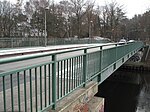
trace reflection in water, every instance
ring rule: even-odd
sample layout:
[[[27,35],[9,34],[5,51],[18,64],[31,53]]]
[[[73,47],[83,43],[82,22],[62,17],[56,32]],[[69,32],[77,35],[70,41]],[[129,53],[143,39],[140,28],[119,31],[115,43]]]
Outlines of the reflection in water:
[[[150,112],[150,74],[141,72],[140,74],[139,72],[137,73],[132,71],[128,71],[120,70],[122,71],[117,71],[110,77],[99,86],[99,91],[96,96],[104,97],[105,99],[105,112]]]
[[[137,112],[150,112],[150,73],[146,73],[142,75],[141,76],[143,83],[143,87],[141,91],[140,92],[138,102],[139,100],[138,106],[137,104],[138,109],[137,107]]]

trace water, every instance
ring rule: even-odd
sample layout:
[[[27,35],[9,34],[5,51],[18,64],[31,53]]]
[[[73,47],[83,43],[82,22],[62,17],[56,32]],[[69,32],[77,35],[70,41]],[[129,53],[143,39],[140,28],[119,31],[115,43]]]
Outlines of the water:
[[[128,71],[122,70],[118,70],[120,71],[117,71],[112,75],[105,81],[99,86],[99,91],[96,96],[104,97],[105,99],[105,106],[104,108],[105,112],[150,112],[150,73],[142,72]]]

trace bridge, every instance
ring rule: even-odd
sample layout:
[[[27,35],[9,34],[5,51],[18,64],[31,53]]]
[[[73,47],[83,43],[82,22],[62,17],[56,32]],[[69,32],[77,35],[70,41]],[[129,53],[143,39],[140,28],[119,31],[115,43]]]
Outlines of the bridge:
[[[95,82],[100,84],[122,65],[131,57],[140,50],[143,46],[143,42],[130,42],[125,44],[111,43],[102,45],[96,44],[88,46],[79,47],[75,49],[65,49],[61,51],[50,52],[46,52],[21,56],[2,58],[0,60],[0,109],[2,111],[41,111],[54,110],[58,107],[58,102],[80,88],[83,88],[91,82]]]

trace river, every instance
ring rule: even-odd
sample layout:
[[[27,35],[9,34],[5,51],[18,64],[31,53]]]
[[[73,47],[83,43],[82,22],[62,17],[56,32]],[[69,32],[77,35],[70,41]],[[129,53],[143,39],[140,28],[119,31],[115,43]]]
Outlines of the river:
[[[106,80],[101,84],[99,86],[99,92],[95,95],[97,96],[106,98],[105,99],[105,103],[104,112],[150,112],[150,73],[147,72],[133,71],[122,70],[120,69],[113,74]]]

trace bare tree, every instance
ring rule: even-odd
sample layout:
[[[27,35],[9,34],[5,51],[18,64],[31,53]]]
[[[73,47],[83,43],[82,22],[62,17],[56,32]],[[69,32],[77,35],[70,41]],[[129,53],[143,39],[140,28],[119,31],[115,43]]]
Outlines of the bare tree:
[[[0,31],[1,35],[0,33],[1,36],[10,37],[13,35],[14,35],[15,32],[14,29],[16,30],[18,29],[17,25],[18,25],[17,23],[21,21],[22,21],[20,17],[21,15],[22,17],[22,11],[20,7],[21,7],[21,4],[17,5],[19,4],[11,4],[10,2],[4,1],[2,2],[0,2],[0,19],[1,25],[0,27],[1,31],[0,29],[1,33]]]
[[[9,36],[9,29],[8,31],[10,24],[9,25],[10,22],[10,10],[11,12],[10,6],[11,6],[10,2],[4,1],[2,2],[0,2],[0,14],[1,28],[1,35],[4,36]]]
[[[76,18],[77,27],[78,31],[77,29],[77,34],[80,38],[81,36],[81,31],[82,19],[86,13],[87,12],[92,8],[90,7],[94,5],[90,5],[93,4],[92,1],[80,0],[70,0],[71,6],[72,6],[72,10],[71,10],[74,14]]]
[[[67,36],[68,37],[72,36],[72,31],[73,33],[72,26],[73,26],[72,22],[73,14],[71,10],[72,9],[71,6],[70,2],[69,2],[65,0],[64,1],[60,1],[59,4],[59,8],[62,15],[63,18],[64,16],[65,21],[64,22],[65,32],[64,37]]]
[[[109,37],[113,40],[114,40],[121,35],[120,31],[121,33],[120,27],[122,23],[123,20],[126,19],[125,12],[123,6],[124,5],[120,5],[116,2],[112,2],[108,4],[107,3],[104,7],[103,5],[102,7],[97,9],[99,13],[98,12],[100,23],[99,21],[100,25],[99,25],[101,30],[103,31],[101,32],[103,36],[108,37]]]

